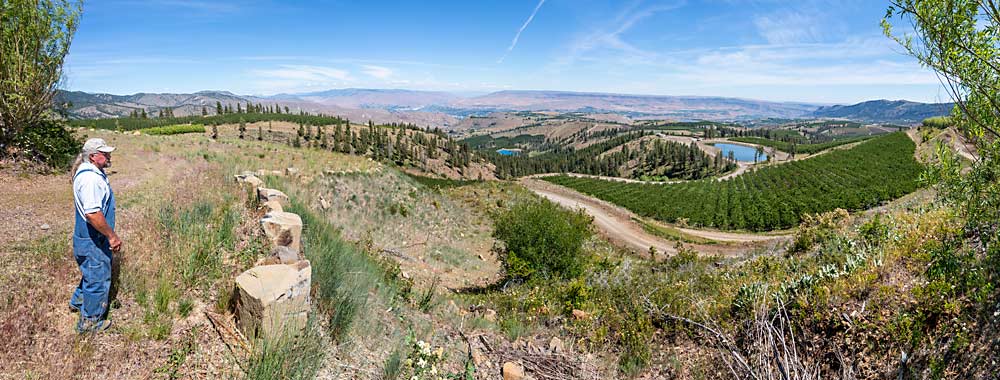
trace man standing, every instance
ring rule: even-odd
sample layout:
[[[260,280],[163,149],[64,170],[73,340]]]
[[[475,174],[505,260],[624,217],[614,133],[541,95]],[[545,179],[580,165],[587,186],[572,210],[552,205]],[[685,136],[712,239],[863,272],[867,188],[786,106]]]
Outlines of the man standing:
[[[106,319],[111,281],[112,267],[112,252],[119,252],[123,243],[115,232],[115,198],[104,169],[111,166],[111,153],[115,148],[107,145],[103,139],[91,138],[85,142],[78,160],[78,166],[74,173],[73,188],[76,213],[73,237],[73,253],[83,277],[72,295],[70,307],[80,312],[80,317],[76,329],[81,333],[107,330],[111,324],[110,320]]]

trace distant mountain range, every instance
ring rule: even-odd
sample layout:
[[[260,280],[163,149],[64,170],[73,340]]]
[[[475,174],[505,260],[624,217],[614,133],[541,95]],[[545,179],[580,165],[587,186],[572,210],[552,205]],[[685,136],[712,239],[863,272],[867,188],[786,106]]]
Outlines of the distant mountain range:
[[[929,116],[948,114],[952,105],[879,100],[844,106],[825,106],[796,102],[776,102],[724,97],[666,96],[550,91],[501,91],[473,97],[465,97],[445,92],[392,89],[337,89],[328,91],[268,96],[244,96],[225,91],[202,91],[191,94],[168,94],[142,93],[130,95],[95,94],[76,91],[61,91],[56,100],[61,103],[70,102],[69,116],[79,118],[95,118],[128,116],[132,111],[142,109],[154,116],[160,109],[171,108],[176,116],[201,114],[203,108],[213,115],[216,102],[235,107],[236,103],[259,103],[287,107],[294,112],[301,111],[339,115],[358,121],[372,120],[379,123],[405,122],[423,125],[449,127],[465,116],[504,111],[530,111],[585,112],[589,114],[617,114],[636,119],[710,120],[742,120],[764,118],[841,118],[878,122],[913,123]]]
[[[891,123],[917,123],[928,117],[945,115],[949,114],[954,106],[954,103],[921,103],[902,100],[891,101],[887,100],[873,100],[851,105],[838,105],[822,107],[812,112],[811,116],[822,118],[839,118],[863,121]]]

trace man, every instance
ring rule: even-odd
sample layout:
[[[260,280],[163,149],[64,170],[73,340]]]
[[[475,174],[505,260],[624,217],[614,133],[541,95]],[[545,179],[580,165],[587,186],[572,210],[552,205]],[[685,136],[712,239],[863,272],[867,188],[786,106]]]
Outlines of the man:
[[[112,323],[106,317],[111,280],[112,266],[112,252],[119,252],[123,243],[115,231],[115,198],[104,169],[111,166],[111,153],[115,148],[107,145],[103,139],[91,138],[85,142],[78,160],[78,166],[74,173],[73,188],[76,213],[73,237],[73,253],[83,277],[71,298],[69,306],[80,313],[77,331],[83,333],[107,330]]]

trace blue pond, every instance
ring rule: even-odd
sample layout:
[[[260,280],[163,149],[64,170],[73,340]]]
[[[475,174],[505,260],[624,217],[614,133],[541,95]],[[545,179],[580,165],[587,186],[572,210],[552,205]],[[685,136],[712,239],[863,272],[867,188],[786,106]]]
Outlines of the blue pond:
[[[515,156],[520,154],[521,152],[520,150],[508,149],[501,149],[497,150],[497,152],[502,155],[509,156]]]
[[[712,144],[721,150],[721,154],[725,157],[729,157],[729,152],[733,152],[734,155],[737,161],[746,162],[754,162],[756,148],[747,146],[723,143]],[[768,158],[766,154],[761,154],[757,159],[758,162],[764,161]]]

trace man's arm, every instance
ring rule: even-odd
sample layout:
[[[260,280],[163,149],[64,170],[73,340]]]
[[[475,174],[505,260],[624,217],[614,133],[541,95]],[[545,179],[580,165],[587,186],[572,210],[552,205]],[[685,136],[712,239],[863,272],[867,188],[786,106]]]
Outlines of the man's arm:
[[[86,220],[90,224],[102,234],[108,238],[112,251],[117,252],[121,249],[122,242],[118,236],[108,224],[103,213],[100,211],[96,211],[85,215]]]

